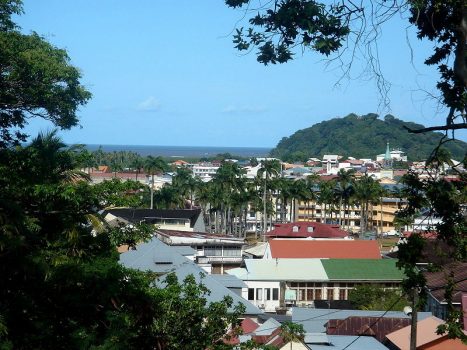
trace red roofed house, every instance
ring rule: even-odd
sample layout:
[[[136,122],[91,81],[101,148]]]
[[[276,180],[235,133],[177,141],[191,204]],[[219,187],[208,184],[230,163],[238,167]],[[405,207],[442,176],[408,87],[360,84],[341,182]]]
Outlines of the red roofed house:
[[[263,258],[267,259],[286,258],[318,258],[351,259],[380,259],[381,255],[378,242],[374,240],[324,240],[302,239],[270,239]]]
[[[416,350],[466,350],[466,345],[459,339],[449,339],[447,334],[437,334],[437,327],[444,323],[441,319],[431,316],[421,321],[417,322],[417,333]],[[387,335],[388,344],[390,349],[401,350],[410,350],[410,334],[411,326],[408,326]]]
[[[295,222],[291,223],[275,224],[273,229],[267,232],[265,236],[268,238],[328,238],[341,239],[348,238],[348,233],[345,231],[340,229],[338,225],[332,225],[315,222]]]

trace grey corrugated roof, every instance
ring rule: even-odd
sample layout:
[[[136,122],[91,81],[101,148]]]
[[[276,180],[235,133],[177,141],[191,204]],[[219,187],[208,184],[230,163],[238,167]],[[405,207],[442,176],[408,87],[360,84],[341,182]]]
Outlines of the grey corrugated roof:
[[[208,302],[221,301],[226,296],[232,297],[234,304],[241,303],[246,307],[245,315],[256,315],[262,313],[260,309],[234,292],[225,287],[214,278],[203,270],[193,262],[180,254],[170,246],[165,244],[156,238],[152,238],[149,242],[138,245],[136,250],[131,250],[120,255],[120,263],[127,267],[144,271],[152,271],[161,274],[172,272],[176,274],[179,281],[183,281],[185,277],[191,274],[194,276],[197,282],[201,282],[212,292],[206,298]],[[157,284],[162,287],[164,277],[162,275]],[[200,274],[205,275],[202,280]]]
[[[325,333],[326,329],[325,324],[331,319],[345,319],[351,316],[358,316],[379,317],[383,315],[385,311],[352,310],[326,309],[298,308],[293,307],[292,310],[292,322],[302,324],[306,333]],[[382,317],[387,317],[410,318],[401,311],[389,311]],[[418,319],[422,320],[427,317],[431,316],[431,312],[418,312]]]
[[[267,242],[261,242],[256,244],[253,246],[249,247],[243,251],[246,253],[253,255],[263,257],[267,246]]]
[[[236,277],[232,275],[222,274],[212,274],[211,277],[215,279],[217,281],[224,286],[228,288],[247,288],[247,286],[243,281]]]
[[[262,324],[254,331],[255,335],[259,336],[268,335],[272,334],[277,328],[281,326],[281,323],[273,318],[269,318],[267,321]]]
[[[327,337],[330,344],[320,344],[308,343],[305,338],[305,344],[309,345],[312,350],[344,350],[342,349],[351,350],[387,350],[389,349],[373,337],[365,336],[357,337],[359,336],[344,336],[328,335]]]
[[[328,335],[325,333],[305,333],[304,342],[307,344],[329,344],[330,340],[329,342]]]
[[[196,251],[196,250],[189,246],[172,246],[174,250],[178,252],[179,253],[184,256],[188,256],[195,255]]]
[[[161,242],[156,238],[153,239],[145,243],[139,244],[135,250],[130,250],[120,255],[120,263],[127,267],[143,271],[152,271],[160,274],[164,274],[173,271],[184,264],[191,263],[188,259],[183,256],[172,249],[166,249],[168,246]]]

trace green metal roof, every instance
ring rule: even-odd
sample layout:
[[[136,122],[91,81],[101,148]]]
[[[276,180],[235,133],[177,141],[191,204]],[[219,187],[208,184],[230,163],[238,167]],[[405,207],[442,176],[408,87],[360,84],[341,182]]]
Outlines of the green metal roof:
[[[404,276],[401,270],[396,267],[396,260],[392,259],[380,259],[376,260],[370,259],[322,259],[321,261],[325,271],[330,281],[342,280],[351,281],[398,281],[402,280]]]

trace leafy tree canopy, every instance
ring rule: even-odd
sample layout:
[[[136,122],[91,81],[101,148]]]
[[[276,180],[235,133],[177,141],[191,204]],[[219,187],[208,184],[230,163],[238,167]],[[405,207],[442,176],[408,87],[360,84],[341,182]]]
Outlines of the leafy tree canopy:
[[[402,121],[390,115],[385,116],[383,120],[379,119],[377,114],[369,114],[362,116],[350,114],[343,118],[336,118],[316,124],[309,128],[299,130],[289,137],[284,137],[271,152],[271,155],[285,160],[296,161],[304,161],[311,157],[321,158],[324,154],[336,154],[361,158],[375,158],[377,154],[385,153],[386,143],[389,142],[391,147],[400,149],[408,155],[409,160],[426,160],[430,155],[435,147],[439,144],[440,133],[430,132],[422,134],[409,134],[403,127],[416,128],[423,128],[422,125]],[[460,141],[452,141],[444,145],[451,153],[454,159],[463,160],[467,147],[467,143]]]
[[[78,124],[77,112],[79,107],[84,104],[90,99],[91,95],[80,82],[81,75],[78,69],[69,63],[69,58],[65,50],[56,48],[35,32],[27,35],[21,33],[11,19],[11,14],[20,14],[22,10],[21,0],[0,0],[0,133],[2,146],[25,141],[26,135],[21,131],[30,117],[40,117],[51,121],[60,128],[67,129]]]
[[[384,289],[384,286],[377,285],[373,286],[367,284],[358,286],[349,292],[349,300],[357,309],[364,310],[388,310],[401,311],[405,306],[409,305],[409,302],[400,289],[396,290],[390,289]]]

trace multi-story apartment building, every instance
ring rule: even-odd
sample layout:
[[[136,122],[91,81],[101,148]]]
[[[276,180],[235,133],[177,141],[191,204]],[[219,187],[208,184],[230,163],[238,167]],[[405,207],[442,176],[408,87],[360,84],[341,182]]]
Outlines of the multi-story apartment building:
[[[204,163],[198,163],[193,165],[192,169],[193,175],[194,177],[198,177],[202,180],[206,182],[211,180],[216,173],[220,166],[220,164],[216,163],[202,162]]]
[[[330,208],[316,202],[312,201],[305,202],[299,201],[296,206],[296,211],[295,216],[298,221],[314,221],[322,223],[335,224],[340,223],[343,229],[354,232],[360,232],[361,219],[362,215],[360,206],[355,204],[341,210],[337,207]],[[405,202],[399,198],[387,197],[382,197],[380,204],[371,206],[369,221],[369,228],[380,233],[388,232],[395,229],[394,222],[396,212],[402,208]]]

